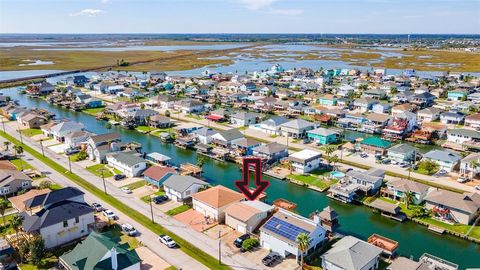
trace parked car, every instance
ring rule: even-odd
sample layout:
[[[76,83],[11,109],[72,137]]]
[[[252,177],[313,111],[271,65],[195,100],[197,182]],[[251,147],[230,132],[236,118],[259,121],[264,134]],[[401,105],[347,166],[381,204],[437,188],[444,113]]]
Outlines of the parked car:
[[[250,238],[250,235],[249,234],[245,234],[243,235],[242,235],[236,239],[235,239],[233,243],[237,248],[241,248],[244,241]]]
[[[281,256],[276,252],[270,252],[267,256],[262,259],[262,263],[266,266],[271,266],[277,261],[281,259]]]
[[[121,180],[127,177],[123,174],[117,174],[115,175],[114,176],[114,180],[118,180],[116,181]]]
[[[137,230],[130,224],[126,223],[121,225],[122,231],[124,231],[127,235],[132,236],[134,236],[138,234]]]
[[[132,192],[128,187],[122,187],[121,189],[124,193],[129,194],[133,193]]]
[[[469,181],[470,180],[466,177],[462,176],[458,178],[457,177],[457,182],[461,183],[465,183]]]
[[[97,203],[92,203],[92,209],[93,207],[95,211],[100,212],[104,210],[102,206],[103,205],[101,205]]]
[[[436,173],[432,176],[443,176],[447,174],[448,172],[446,170],[442,169],[440,170]]]
[[[156,204],[160,204],[168,200],[168,197],[165,195],[159,195],[161,196],[157,196],[153,198],[154,203]]]
[[[409,167],[409,163],[405,162],[403,162],[398,165],[402,168],[406,168]]]
[[[476,186],[475,187],[476,190],[480,190],[480,185],[478,185]]]
[[[381,160],[381,163],[384,164],[390,164],[391,162],[391,160],[389,159],[385,159]]]
[[[107,218],[110,220],[117,220],[118,218],[118,216],[112,211],[108,209],[104,209],[106,210],[103,210],[102,214]]]
[[[167,246],[167,247],[172,248],[176,247],[176,242],[167,235],[160,235],[159,238],[160,241]]]
[[[362,158],[367,158],[368,156],[369,155],[365,153],[361,153],[360,156]]]
[[[64,153],[67,155],[72,155],[80,152],[80,149],[78,148],[68,148],[64,150]]]

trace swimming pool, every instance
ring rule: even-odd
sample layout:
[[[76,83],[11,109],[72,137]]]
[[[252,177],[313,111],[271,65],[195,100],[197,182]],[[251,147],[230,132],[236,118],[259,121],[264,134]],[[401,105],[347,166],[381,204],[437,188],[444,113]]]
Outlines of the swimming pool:
[[[338,179],[345,177],[345,174],[342,172],[338,171],[334,171],[330,173],[331,176]]]

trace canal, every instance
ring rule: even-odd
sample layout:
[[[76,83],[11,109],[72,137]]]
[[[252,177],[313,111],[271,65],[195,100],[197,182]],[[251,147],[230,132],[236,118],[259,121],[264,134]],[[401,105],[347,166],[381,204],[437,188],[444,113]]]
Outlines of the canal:
[[[438,235],[428,231],[426,227],[408,221],[403,223],[392,221],[377,214],[367,207],[348,205],[331,200],[323,194],[297,185],[267,177],[271,184],[267,191],[268,201],[271,202],[278,198],[283,198],[296,203],[298,212],[305,216],[316,210],[320,210],[329,205],[339,213],[340,232],[358,237],[365,240],[371,235],[376,233],[395,240],[399,242],[399,254],[408,257],[413,256],[416,260],[425,252],[459,264],[461,269],[480,266],[480,246],[470,242],[448,235]],[[197,156],[194,151],[180,149],[171,144],[164,144],[156,137],[117,127],[110,129],[105,129],[105,122],[98,121],[93,117],[86,114],[70,111],[48,103],[40,99],[34,99],[18,93],[18,88],[2,89],[1,92],[5,95],[9,95],[12,99],[20,101],[20,105],[32,108],[43,108],[55,113],[58,119],[67,118],[84,124],[88,130],[95,133],[118,132],[124,141],[135,141],[141,143],[144,151],[151,152],[155,151],[170,156],[176,165],[186,162],[195,163]],[[241,178],[240,168],[235,164],[209,160],[205,163],[203,176],[213,185],[222,185],[234,189],[234,181]]]

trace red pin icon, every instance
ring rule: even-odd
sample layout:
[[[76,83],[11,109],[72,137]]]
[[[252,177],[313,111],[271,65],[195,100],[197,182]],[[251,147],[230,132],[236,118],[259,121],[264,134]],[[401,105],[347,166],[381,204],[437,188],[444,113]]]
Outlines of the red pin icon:
[[[258,158],[244,158],[243,160],[242,175],[243,179],[235,181],[234,183],[238,190],[244,194],[247,199],[251,200],[255,200],[260,195],[269,187],[270,183],[269,181],[264,181],[261,179],[262,173],[261,160]],[[255,188],[252,192],[249,188],[250,180],[250,165],[254,165]]]

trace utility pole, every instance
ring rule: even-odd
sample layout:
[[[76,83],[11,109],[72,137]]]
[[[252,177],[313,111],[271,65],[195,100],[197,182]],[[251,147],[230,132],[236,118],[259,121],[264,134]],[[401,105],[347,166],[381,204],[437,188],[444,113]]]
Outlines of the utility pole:
[[[46,156],[44,155],[43,140],[43,139],[40,139],[39,143],[40,143],[42,154],[42,156]]]
[[[104,192],[107,196],[108,195],[106,189],[105,179],[104,174],[104,170],[102,167],[101,172],[101,174],[104,188]]]
[[[18,128],[18,132],[20,137],[21,143],[22,145],[23,143],[23,138],[20,128]]]
[[[2,117],[2,124],[4,133],[6,133],[5,126],[5,117]]]
[[[68,156],[69,170],[70,173],[72,173],[71,164],[71,160],[70,156]],[[43,152],[43,147],[42,149],[42,154]]]
[[[150,195],[150,201],[149,199],[151,214],[151,219],[152,223],[155,223],[154,219],[153,208],[152,202],[152,198]]]
[[[218,261],[219,265],[222,265],[221,256],[221,230],[219,230],[218,235],[219,240],[218,245],[219,252],[218,255]]]

